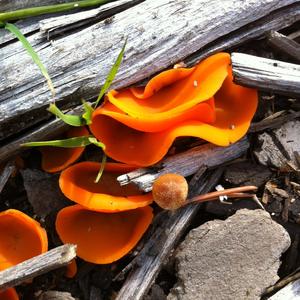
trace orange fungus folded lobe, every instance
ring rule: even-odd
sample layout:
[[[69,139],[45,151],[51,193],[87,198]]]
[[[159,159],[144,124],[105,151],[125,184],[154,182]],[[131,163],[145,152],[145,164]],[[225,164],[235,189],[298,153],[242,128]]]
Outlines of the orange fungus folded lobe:
[[[219,53],[208,58],[192,69],[177,69],[165,71],[153,78],[143,90],[139,88],[108,92],[106,102],[94,112],[90,128],[93,134],[106,145],[105,154],[118,161],[139,166],[149,166],[161,160],[167,152],[176,138],[187,136],[200,138],[220,146],[227,146],[241,138],[247,131],[257,106],[257,94],[256,90],[240,86],[233,83],[230,61],[230,55],[226,53]],[[183,71],[179,76],[178,70]]]

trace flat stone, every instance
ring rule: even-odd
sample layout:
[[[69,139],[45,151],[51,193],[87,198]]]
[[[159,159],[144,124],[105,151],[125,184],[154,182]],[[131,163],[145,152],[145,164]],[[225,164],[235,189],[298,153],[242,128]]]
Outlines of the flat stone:
[[[176,254],[178,283],[171,291],[167,298],[169,300],[202,300],[216,299],[220,300],[259,299],[265,289],[273,284],[279,279],[277,272],[280,265],[280,256],[290,245],[290,237],[284,228],[271,219],[270,215],[262,210],[252,210],[242,209],[225,221],[217,220],[208,222],[190,232],[183,243],[177,249]]]

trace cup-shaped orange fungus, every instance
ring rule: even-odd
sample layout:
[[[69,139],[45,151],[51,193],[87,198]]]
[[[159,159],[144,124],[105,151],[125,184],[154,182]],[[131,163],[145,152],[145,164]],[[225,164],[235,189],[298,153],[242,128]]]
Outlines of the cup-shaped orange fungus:
[[[15,289],[13,288],[8,288],[8,289],[1,291],[0,292],[0,300],[19,300],[19,297]]]
[[[24,261],[47,251],[48,249],[48,241],[46,231],[42,228],[38,222],[20,211],[13,209],[9,209],[0,213],[0,271],[15,265]]]
[[[120,186],[116,178],[120,175],[133,170],[137,167],[118,163],[106,163],[105,168],[100,181],[95,184],[95,179],[100,168],[101,164],[96,162],[80,162],[68,168],[61,173],[59,181],[60,188],[64,195],[71,200],[93,211],[106,212],[110,212],[110,213],[133,209],[151,204],[152,202],[152,197],[151,193],[146,194],[142,194],[134,184],[130,185]]]
[[[204,60],[193,69],[174,69],[163,72],[150,80],[144,89],[138,88],[132,88],[109,92],[106,98],[106,102],[94,112],[90,128],[93,134],[106,145],[106,154],[117,161],[140,166],[149,166],[161,160],[177,137],[190,136],[203,139],[220,146],[226,146],[239,140],[247,131],[257,106],[257,91],[234,84],[232,75],[230,55],[226,53],[218,53]]]
[[[106,264],[111,263],[119,259],[128,253],[137,243],[145,232],[152,221],[153,215],[151,207],[147,206],[127,211],[112,214],[92,211],[85,208],[79,205],[74,205],[63,209],[58,213],[56,221],[56,230],[61,240],[65,243],[70,243],[77,244],[77,255],[84,260],[96,264]]]
[[[58,172],[64,169],[76,161],[81,155],[86,147],[65,148],[45,146],[47,147],[41,147],[40,150],[42,154],[42,159],[41,166],[43,170],[47,172],[52,173]],[[69,129],[64,138],[69,138],[83,136],[88,136],[89,134],[88,130],[84,127],[74,127]]]

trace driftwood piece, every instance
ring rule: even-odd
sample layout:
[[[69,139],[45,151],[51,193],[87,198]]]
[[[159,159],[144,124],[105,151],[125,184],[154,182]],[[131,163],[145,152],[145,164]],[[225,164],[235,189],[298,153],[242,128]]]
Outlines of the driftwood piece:
[[[117,179],[121,185],[132,183],[136,184],[142,191],[149,192],[152,188],[152,182],[159,176],[166,173],[178,173],[186,177],[195,173],[201,168],[204,167],[213,168],[227,161],[232,160],[238,157],[248,149],[249,144],[246,138],[245,138],[227,147],[221,147],[208,143],[191,149],[182,153],[174,155],[163,160],[157,167],[151,168],[142,168],[132,172],[119,176]]]
[[[300,298],[300,279],[290,283],[284,287],[275,294],[269,298],[267,299],[270,300],[295,300]]]
[[[69,32],[63,37],[50,43],[41,32],[33,33],[28,40],[33,44],[52,77],[57,94],[57,102],[63,105],[73,105],[79,102],[81,97],[88,99],[96,96],[113,61],[127,36],[128,42],[125,58],[113,86],[115,88],[124,87],[139,81],[183,59],[227,34],[239,30],[279,9],[285,9],[291,5],[295,5],[294,14],[290,22],[299,19],[299,7],[297,1],[293,0],[280,1],[258,0],[254,1],[230,0],[220,6],[218,0],[210,1],[204,0],[200,1],[190,0],[186,2],[166,0],[154,1],[147,0],[131,8],[116,15],[110,23],[103,21],[83,29]],[[51,100],[50,93],[41,74],[19,42],[13,42],[0,49],[0,54],[2,58],[0,78],[0,140],[13,135],[47,118],[45,108]],[[157,27],[161,29],[158,34]]]
[[[55,269],[62,267],[68,264],[72,259],[76,257],[76,246],[71,244],[67,244],[62,246],[55,248],[45,253],[25,261],[17,265],[0,272],[0,289],[4,289],[10,287],[18,285],[27,280],[48,272]]]
[[[300,59],[300,44],[293,40],[288,37],[284,36],[284,35],[272,30],[268,35],[268,39],[269,43],[272,46],[276,49],[286,54],[290,57],[298,61],[299,63]]]
[[[293,96],[300,96],[300,65],[288,63],[276,60],[263,58],[251,55],[239,53],[232,53],[231,57],[233,70],[234,80],[237,83],[246,86],[258,88],[265,91]]]
[[[169,255],[174,248],[187,227],[201,206],[199,205],[191,205],[172,213],[167,211],[162,212],[161,214],[157,215],[153,223],[152,233],[141,251],[135,260],[136,265],[129,275],[121,289],[116,299],[119,300],[140,300],[145,296]],[[203,172],[203,165],[198,167],[199,172],[193,172],[196,173],[190,182],[189,186],[189,190],[193,190],[194,194],[190,194],[191,197],[197,194],[205,193],[211,190],[217,183],[223,172],[221,167],[214,171],[207,171],[204,175],[199,177]],[[216,146],[210,155],[210,159],[205,160],[205,164],[209,164],[209,160],[216,160],[215,167],[242,155],[245,152],[247,142],[244,139],[243,143],[246,143],[242,146],[240,141],[239,147],[235,147],[231,152],[220,154],[219,150]],[[206,150],[209,152],[212,150]],[[238,145],[239,143],[234,144]]]

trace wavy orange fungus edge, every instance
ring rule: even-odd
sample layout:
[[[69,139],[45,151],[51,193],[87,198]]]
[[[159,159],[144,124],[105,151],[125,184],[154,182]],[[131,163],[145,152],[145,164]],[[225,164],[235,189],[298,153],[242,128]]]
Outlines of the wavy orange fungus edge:
[[[7,289],[0,291],[0,300],[19,300],[19,297],[15,289],[16,288],[7,288]]]
[[[143,235],[151,223],[153,218],[152,208],[149,206],[142,207],[135,209],[112,214],[92,211],[85,208],[80,205],[75,205],[64,208],[58,213],[56,221],[56,230],[61,240],[65,243],[72,243],[77,244],[77,255],[84,260],[96,264],[106,264],[111,263],[125,256],[137,243]]]
[[[59,185],[61,190],[66,197],[90,210],[102,212],[113,213],[145,206],[150,204],[153,202],[151,193],[145,194],[142,195],[136,186],[132,185],[120,186],[116,179],[119,175],[136,169],[136,166],[127,165],[119,163],[106,163],[105,168],[100,181],[96,184],[94,181],[100,168],[101,164],[96,162],[89,162],[81,162],[69,167],[61,173],[59,180]]]
[[[235,142],[245,135],[249,127],[252,118],[257,108],[257,91],[234,84],[232,75],[230,55],[226,53],[219,53],[206,59],[179,79],[175,81],[178,69],[165,71],[150,81],[151,87],[146,86],[144,91],[127,89],[108,93],[106,102],[94,112],[90,128],[93,134],[106,145],[106,154],[117,161],[140,166],[149,166],[158,162],[165,156],[174,141],[178,137],[188,136],[197,137],[220,146],[227,146]],[[167,87],[160,84],[159,78],[173,73],[171,80],[164,79],[163,83],[168,83]],[[203,120],[209,113],[209,109],[215,110],[208,121]],[[197,111],[198,105],[203,105],[206,110],[202,110]],[[160,126],[154,124],[160,124],[164,130],[159,131]],[[156,89],[155,82],[160,86]],[[193,114],[193,108],[197,113]]]
[[[49,173],[53,173],[61,171],[66,168],[70,165],[74,163],[81,155],[86,147],[65,148],[44,146],[39,149],[42,155],[42,160],[41,165],[43,170]],[[84,127],[73,127],[68,130],[66,134],[66,138],[69,138],[83,136],[88,136],[89,134],[88,130]]]
[[[48,243],[47,234],[44,228],[41,227],[39,223],[22,212],[14,209],[9,209],[0,213],[0,236],[1,240],[0,247],[0,270],[3,270],[47,251],[48,249]]]

